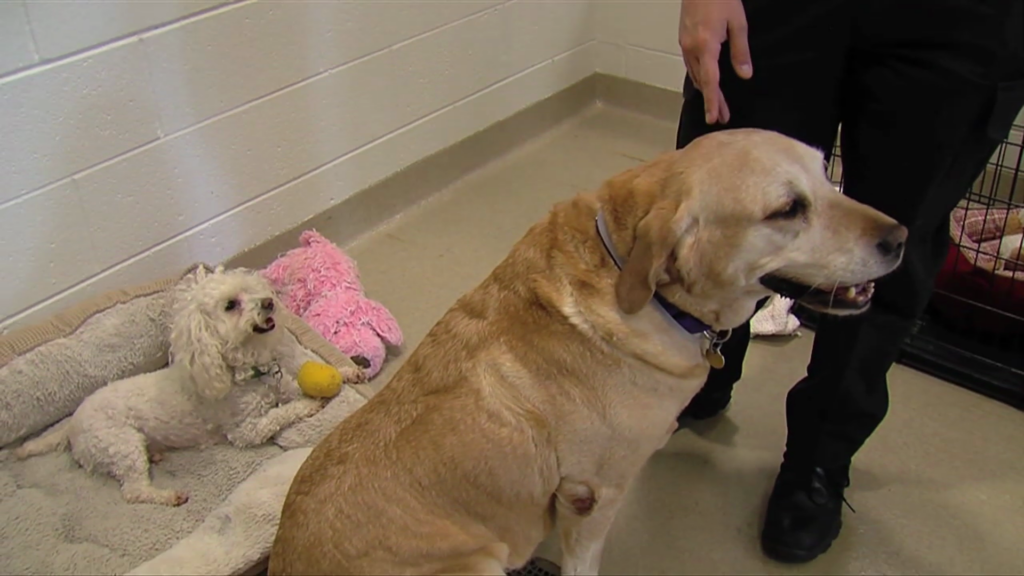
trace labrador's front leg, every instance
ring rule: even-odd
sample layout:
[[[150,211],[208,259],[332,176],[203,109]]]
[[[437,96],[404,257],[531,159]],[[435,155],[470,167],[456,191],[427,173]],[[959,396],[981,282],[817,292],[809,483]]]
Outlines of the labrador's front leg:
[[[587,482],[564,478],[556,491],[556,521],[560,535],[562,551],[562,575],[597,575],[607,533],[624,499],[625,487],[602,486]]]

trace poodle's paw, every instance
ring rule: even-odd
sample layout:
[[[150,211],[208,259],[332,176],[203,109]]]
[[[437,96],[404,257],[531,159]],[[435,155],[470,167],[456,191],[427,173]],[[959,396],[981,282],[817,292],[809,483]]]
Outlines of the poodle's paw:
[[[189,499],[189,495],[185,492],[173,490],[160,489],[152,487],[138,487],[127,487],[121,491],[125,500],[129,503],[144,503],[176,507],[187,503]]]
[[[168,504],[171,506],[180,506],[186,504],[189,500],[189,496],[186,492],[176,491],[172,491],[172,496],[170,499]]]
[[[318,398],[310,398],[306,397],[295,401],[298,405],[300,415],[304,418],[310,417],[318,413],[326,406],[330,399]]]

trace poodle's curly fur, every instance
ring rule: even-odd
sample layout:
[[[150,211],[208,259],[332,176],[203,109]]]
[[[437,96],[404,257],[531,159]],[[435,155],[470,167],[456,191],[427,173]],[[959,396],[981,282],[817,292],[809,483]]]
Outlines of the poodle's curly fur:
[[[189,499],[182,491],[155,488],[151,483],[148,464],[159,461],[163,450],[209,445],[226,441],[240,448],[262,444],[284,428],[321,410],[324,402],[302,395],[293,377],[304,360],[314,359],[281,329],[275,330],[274,312],[280,304],[268,281],[246,269],[224,270],[221,266],[211,273],[201,267],[176,287],[171,335],[171,364],[160,370],[113,382],[86,398],[74,413],[38,438],[25,443],[15,453],[20,459],[69,446],[74,459],[86,469],[109,474],[120,482],[122,494],[127,502],[180,505]]]

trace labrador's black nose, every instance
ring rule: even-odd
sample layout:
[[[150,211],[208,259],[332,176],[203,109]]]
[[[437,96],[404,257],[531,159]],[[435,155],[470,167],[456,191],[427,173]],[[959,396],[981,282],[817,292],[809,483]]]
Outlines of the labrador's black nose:
[[[882,238],[877,244],[877,248],[882,255],[889,258],[900,258],[903,253],[908,235],[908,230],[905,226],[899,225],[895,225],[884,232]]]
[[[261,309],[268,311],[273,311],[275,306],[273,298],[265,298],[261,300]]]

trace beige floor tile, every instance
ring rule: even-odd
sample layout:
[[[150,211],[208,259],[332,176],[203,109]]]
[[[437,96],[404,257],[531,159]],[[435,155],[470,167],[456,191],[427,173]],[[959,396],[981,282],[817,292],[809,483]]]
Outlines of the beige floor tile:
[[[802,375],[813,337],[809,332],[799,339],[755,342],[733,405],[724,417],[678,434],[646,467],[608,538],[603,571],[608,574],[736,573],[848,574],[1024,573],[1024,414],[904,367],[895,367],[890,376],[892,401],[889,417],[857,459],[848,496],[858,513],[845,513],[846,527],[830,553],[808,566],[782,566],[762,558],[757,543],[763,505],[777,469],[785,439],[784,401],[788,388]],[[674,125],[606,108],[596,108],[473,174],[346,248],[358,261],[369,296],[383,301],[399,319],[408,341],[403,351],[411,351],[430,327],[460,295],[484,278],[514,243],[555,202],[598,185],[605,178],[673,146]],[[371,385],[379,388],[403,362],[400,354]],[[555,548],[548,542],[542,549],[557,559]]]

